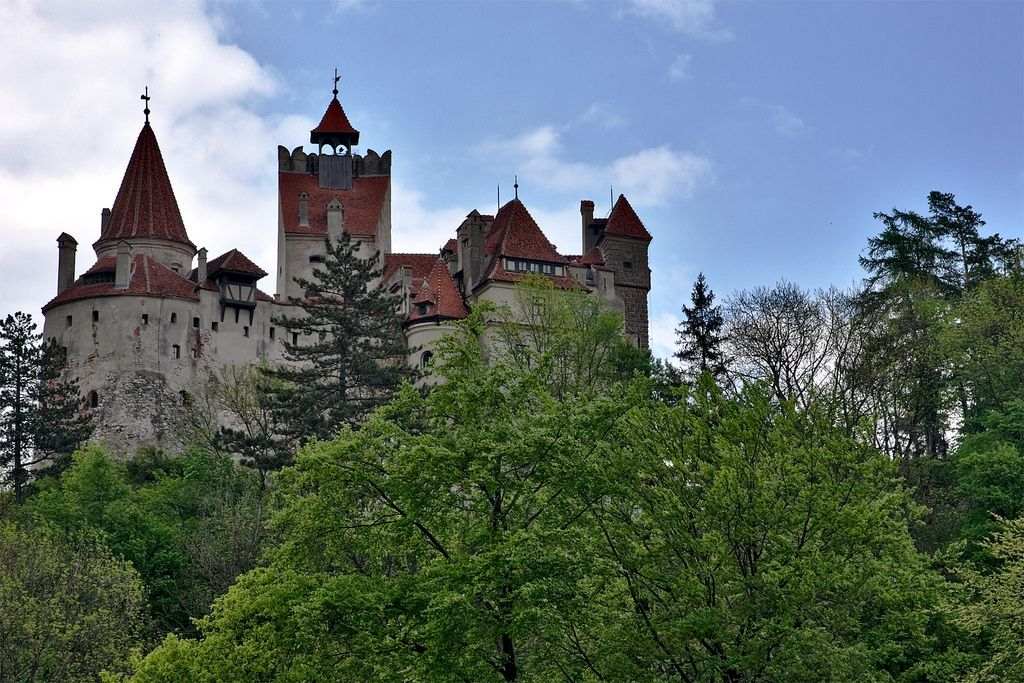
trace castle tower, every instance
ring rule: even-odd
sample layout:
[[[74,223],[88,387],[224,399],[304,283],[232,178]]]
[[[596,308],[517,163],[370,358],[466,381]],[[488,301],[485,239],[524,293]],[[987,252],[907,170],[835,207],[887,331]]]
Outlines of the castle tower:
[[[119,242],[127,242],[133,254],[149,255],[178,274],[189,272],[196,250],[195,245],[189,240],[156,137],[148,118],[139,134],[133,151],[112,207],[102,213],[100,238],[93,245],[98,258],[115,256]]]
[[[339,239],[343,233],[357,243],[359,257],[368,259],[378,253],[385,255],[391,252],[390,180],[391,151],[379,155],[371,149],[361,156],[351,150],[359,143],[360,133],[351,123],[338,97],[338,77],[336,71],[333,95],[318,125],[310,131],[310,141],[317,149],[307,154],[300,146],[290,152],[283,146],[278,147],[279,169],[279,215],[277,295],[282,303],[303,295],[295,282],[296,278],[310,279],[313,270],[325,257],[325,238]]]

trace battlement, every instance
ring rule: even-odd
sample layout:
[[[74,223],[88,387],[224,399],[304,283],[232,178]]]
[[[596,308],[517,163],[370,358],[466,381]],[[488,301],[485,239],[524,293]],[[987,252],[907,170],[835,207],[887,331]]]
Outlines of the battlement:
[[[390,176],[391,169],[392,151],[387,149],[382,155],[369,148],[364,155],[352,154],[352,169],[354,177],[379,176]],[[319,156],[316,152],[306,153],[301,145],[290,152],[283,146],[278,145],[278,151],[279,171],[317,174],[319,170]]]

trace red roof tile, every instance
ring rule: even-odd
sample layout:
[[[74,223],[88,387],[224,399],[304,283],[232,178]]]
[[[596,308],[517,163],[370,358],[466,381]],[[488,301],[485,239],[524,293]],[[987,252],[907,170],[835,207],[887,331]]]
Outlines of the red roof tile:
[[[412,308],[409,315],[409,321],[438,317],[453,319],[466,318],[468,311],[444,261],[435,257],[434,265],[421,283],[418,292],[411,303],[415,304],[425,303],[430,305],[425,313],[420,314],[418,308]]]
[[[242,253],[236,249],[232,249],[207,263],[207,272],[209,277],[220,271],[244,274],[255,276],[258,280],[268,274]]]
[[[563,263],[567,260],[558,253],[554,245],[550,243],[521,201],[514,199],[500,208],[487,235],[484,249],[485,253],[497,257],[501,256],[557,263]]]
[[[439,257],[435,254],[392,253],[385,255],[382,282],[386,282],[403,266],[410,267],[413,280],[418,286],[419,281],[427,277]]]
[[[604,231],[605,235],[611,235],[636,238],[649,242],[653,239],[631,206],[624,196],[620,194],[609,216]]]
[[[311,137],[335,135],[349,138],[351,144],[358,144],[359,133],[350,123],[336,95],[329,104],[318,126],[311,131]],[[318,141],[314,139],[314,143]]]
[[[457,240],[454,238],[450,238],[445,244],[440,251],[446,251],[454,253],[457,253]]]
[[[100,241],[140,238],[154,238],[175,241],[194,248],[187,234],[162,157],[156,138],[151,126],[147,123],[142,128],[112,207],[110,217],[100,237]]]
[[[348,234],[360,236],[376,236],[378,224],[390,185],[390,176],[354,177],[352,190],[320,188],[317,175],[305,173],[279,172],[279,195],[286,234],[302,234],[326,236],[327,232],[326,206],[336,196],[343,205],[345,230]],[[299,194],[304,192],[309,195],[309,226],[299,226],[298,211]]]
[[[195,284],[148,255],[137,254],[133,256],[128,288],[116,288],[112,282],[89,283],[84,281],[87,275],[113,271],[116,266],[116,257],[107,257],[99,260],[74,284],[46,304],[43,308],[44,312],[57,305],[72,301],[96,297],[131,295],[198,300]]]

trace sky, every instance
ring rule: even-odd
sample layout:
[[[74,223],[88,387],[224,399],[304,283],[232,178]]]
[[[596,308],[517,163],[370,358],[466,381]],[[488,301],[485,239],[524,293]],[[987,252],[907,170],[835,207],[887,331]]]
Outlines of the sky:
[[[856,259],[879,226],[871,214],[896,208],[925,210],[927,192],[940,189],[983,212],[989,229],[1007,236],[1024,236],[1024,2],[719,2],[707,0],[398,3],[366,0],[323,2],[0,2],[0,314],[22,309],[35,314],[56,293],[57,235],[66,231],[79,239],[78,273],[91,266],[101,210],[112,203],[143,119],[140,93],[149,85],[152,120],[190,237],[215,255],[236,246],[272,273],[276,259],[276,148],[304,145],[329,100],[334,67],[342,73],[340,100],[361,136],[360,150],[393,150],[393,250],[433,253],[472,209],[489,212],[511,197],[516,174],[520,197],[562,254],[580,252],[579,200],[594,199],[598,216],[608,213],[610,192],[626,194],[652,234],[651,333],[655,354],[670,355],[676,326],[696,274],[703,271],[721,301],[734,291],[790,280],[809,288],[852,285],[862,277]],[[261,288],[274,291],[270,275]]]

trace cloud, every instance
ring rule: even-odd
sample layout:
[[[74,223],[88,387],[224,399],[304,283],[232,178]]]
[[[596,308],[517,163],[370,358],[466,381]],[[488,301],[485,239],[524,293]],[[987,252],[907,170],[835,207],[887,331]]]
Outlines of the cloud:
[[[191,240],[214,254],[237,246],[272,273],[276,252],[276,143],[302,139],[315,123],[296,116],[259,116],[252,106],[280,91],[281,85],[253,56],[224,38],[222,22],[197,2],[158,3],[140,13],[134,2],[93,4],[22,2],[0,4],[0,38],[6,49],[0,64],[0,106],[5,116],[0,132],[0,201],[4,206],[2,270],[5,309],[20,308],[34,313],[55,293],[56,251],[52,242],[62,230],[74,235],[80,244],[77,262],[79,274],[93,263],[91,244],[99,235],[99,211],[112,203],[143,120],[140,96],[143,85],[149,85],[153,123]],[[272,278],[266,278],[264,288],[273,289]]]
[[[676,314],[670,313],[661,313],[652,317],[649,322],[650,345],[653,356],[670,360],[675,351],[676,339],[676,328],[679,324],[680,320]]]
[[[662,23],[667,23],[674,30],[689,36],[713,42],[721,42],[733,39],[734,35],[731,30],[716,25],[716,0],[629,0],[628,9],[630,13]]]
[[[766,116],[777,133],[790,137],[798,135],[806,130],[807,126],[801,117],[783,105],[764,102],[757,99],[748,97],[741,100],[741,105],[757,110]]]
[[[692,56],[688,54],[678,54],[670,66],[669,71],[669,75],[670,79],[675,81],[688,80],[692,77],[691,67],[692,61]]]
[[[675,150],[667,145],[646,149],[620,157],[604,164],[566,159],[559,129],[551,125],[544,125],[503,140],[489,140],[476,148],[480,156],[506,164],[514,164],[520,171],[520,176],[532,183],[552,190],[589,193],[600,187],[614,186],[616,190],[625,193],[638,205],[656,206],[678,198],[688,197],[702,184],[713,181],[711,162],[706,158],[690,152]]]
[[[606,103],[596,102],[591,104],[585,112],[581,115],[580,120],[584,123],[598,126],[602,128],[609,129],[620,127],[626,124],[626,119],[622,116],[611,110]]]

